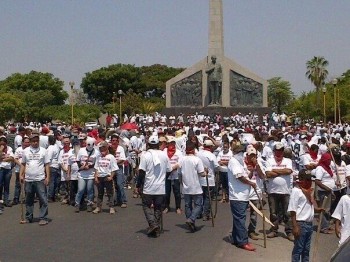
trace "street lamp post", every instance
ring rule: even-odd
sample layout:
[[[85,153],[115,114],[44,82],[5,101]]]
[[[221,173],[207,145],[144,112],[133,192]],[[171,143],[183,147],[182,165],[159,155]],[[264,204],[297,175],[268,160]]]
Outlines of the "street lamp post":
[[[120,123],[123,123],[121,122],[122,118],[122,103],[121,105],[122,100],[121,98],[123,94],[123,91],[122,90],[118,90],[119,100],[119,113]]]
[[[326,124],[326,101],[325,96],[326,92],[326,88],[325,85],[322,89],[323,93],[323,111],[324,125]]]
[[[75,83],[74,81],[70,81],[69,84],[71,88],[71,100],[70,98],[71,102],[71,124],[73,127],[74,119],[74,105],[73,94],[73,90]]]
[[[113,98],[112,96],[113,102],[113,113],[116,113],[115,104],[115,94],[117,93],[113,92]]]
[[[332,83],[334,87],[334,122],[336,125],[337,119],[337,93],[336,88],[338,80],[335,77],[332,81]]]

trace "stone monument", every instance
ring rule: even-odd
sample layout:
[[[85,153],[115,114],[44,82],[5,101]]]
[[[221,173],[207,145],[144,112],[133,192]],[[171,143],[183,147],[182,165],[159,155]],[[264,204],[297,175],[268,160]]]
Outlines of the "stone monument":
[[[262,108],[268,110],[267,105],[267,81],[241,66],[232,60],[224,56],[223,10],[222,0],[210,0],[209,17],[209,41],[208,56],[182,72],[170,80],[166,82],[166,112],[173,112],[196,111],[206,109],[221,109],[244,111],[260,111]]]

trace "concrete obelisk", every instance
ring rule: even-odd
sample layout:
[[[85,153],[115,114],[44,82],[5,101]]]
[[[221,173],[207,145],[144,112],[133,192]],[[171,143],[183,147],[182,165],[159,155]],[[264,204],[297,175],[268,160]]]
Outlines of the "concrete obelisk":
[[[224,57],[224,44],[223,21],[223,11],[222,0],[210,0],[209,11],[209,42],[208,55],[209,59],[214,54],[217,58],[218,62],[222,62]]]

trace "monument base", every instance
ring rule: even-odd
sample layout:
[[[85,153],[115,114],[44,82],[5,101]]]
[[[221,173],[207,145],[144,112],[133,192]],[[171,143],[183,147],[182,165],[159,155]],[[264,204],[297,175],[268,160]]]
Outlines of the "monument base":
[[[229,115],[240,113],[245,115],[250,113],[259,115],[259,118],[261,118],[263,114],[269,113],[269,115],[272,111],[271,108],[267,107],[225,107],[212,106],[208,107],[204,107],[200,108],[200,107],[195,108],[185,107],[181,107],[163,108],[162,113],[167,115],[168,116],[173,115],[177,116],[181,114],[181,113],[186,115],[198,113],[207,114],[211,116],[216,114],[220,114],[222,116],[231,116]]]

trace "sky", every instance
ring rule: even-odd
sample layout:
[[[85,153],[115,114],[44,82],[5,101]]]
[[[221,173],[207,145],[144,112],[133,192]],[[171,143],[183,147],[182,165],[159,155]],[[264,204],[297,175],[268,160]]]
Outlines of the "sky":
[[[206,56],[208,51],[209,0],[28,0],[1,0],[0,5],[0,81],[14,73],[28,73],[32,70],[51,73],[65,82],[65,90],[69,89],[68,82],[73,80],[78,88],[86,73],[117,63],[145,66],[160,64],[175,67],[190,67]],[[338,77],[350,68],[350,0],[223,0],[224,18],[224,42],[225,56],[233,60],[266,80],[277,76],[291,83],[292,91],[297,95],[304,91],[308,92],[314,88],[305,76],[306,62],[316,56],[323,56],[329,63],[329,81],[334,77]]]

